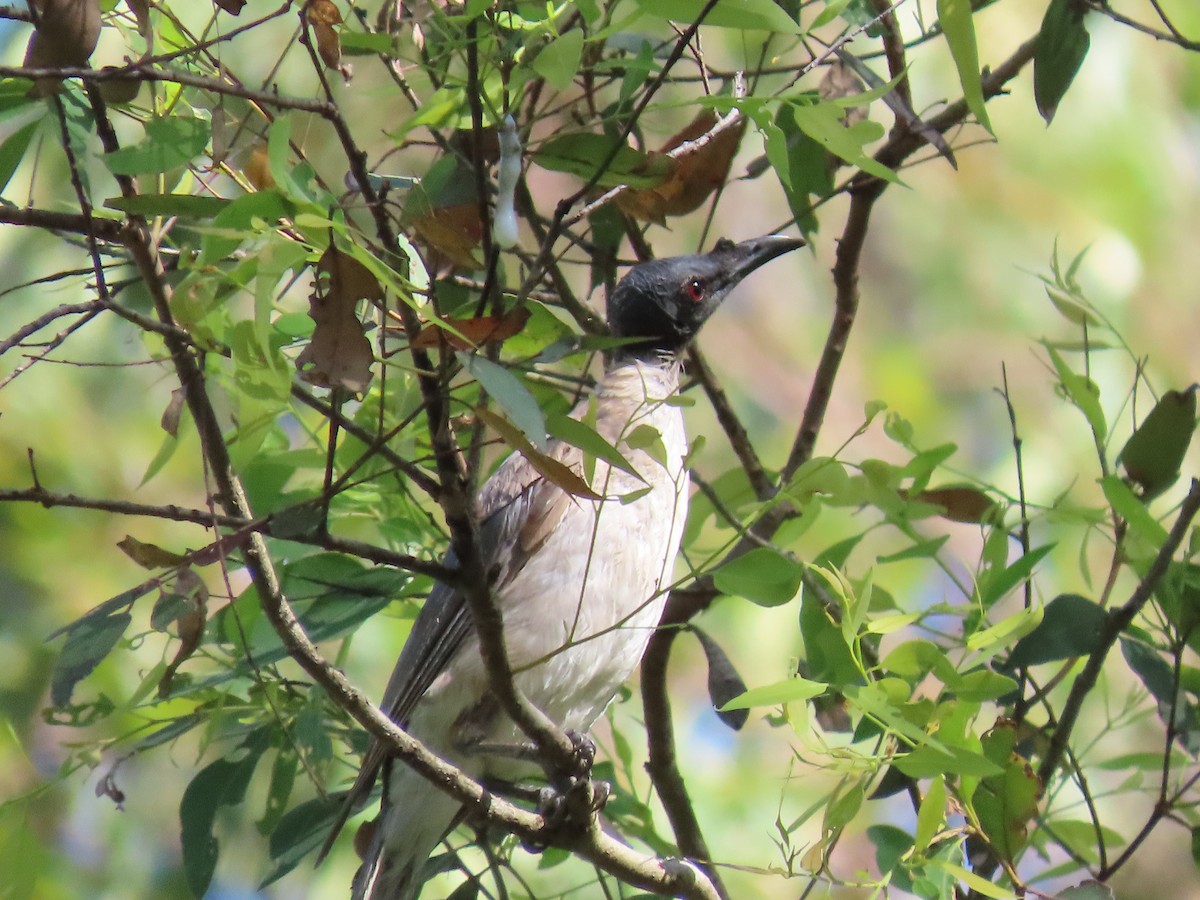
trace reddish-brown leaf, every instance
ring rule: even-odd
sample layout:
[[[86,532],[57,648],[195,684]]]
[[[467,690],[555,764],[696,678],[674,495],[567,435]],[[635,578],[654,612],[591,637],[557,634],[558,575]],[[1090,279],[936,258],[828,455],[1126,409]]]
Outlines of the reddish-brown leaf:
[[[341,71],[341,61],[340,38],[335,26],[341,24],[343,20],[339,10],[332,0],[308,0],[303,12],[304,18],[311,28],[316,39],[318,52],[327,68],[337,71]]]
[[[235,16],[239,14],[246,4],[246,0],[214,0],[214,4],[223,11]]]
[[[499,343],[520,332],[528,321],[531,314],[526,307],[511,310],[501,317],[487,316],[471,318],[447,318],[441,323],[431,323],[422,328],[413,343],[414,347],[425,349],[435,348],[445,344],[455,349],[464,350],[491,344]]]
[[[716,189],[725,183],[745,129],[745,119],[721,131],[693,152],[679,157],[673,161],[670,176],[658,187],[624,192],[616,199],[617,207],[634,218],[661,223],[668,216],[685,215],[698,209]],[[708,133],[717,122],[716,113],[703,109],[694,120],[667,141],[658,153],[665,154]]]

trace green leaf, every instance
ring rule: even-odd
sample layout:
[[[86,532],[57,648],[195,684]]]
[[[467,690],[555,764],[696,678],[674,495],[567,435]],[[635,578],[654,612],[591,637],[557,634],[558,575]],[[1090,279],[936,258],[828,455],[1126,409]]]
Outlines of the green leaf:
[[[292,206],[275,188],[251,193],[235,199],[215,217],[210,230],[206,230],[201,246],[201,253],[197,265],[210,264],[223,260],[234,253],[243,241],[255,234],[256,222],[272,225],[279,219],[292,213]]]
[[[540,50],[531,62],[531,68],[557,90],[564,91],[569,90],[579,68],[584,42],[583,32],[578,29],[572,29],[560,35]]]
[[[1124,481],[1116,475],[1109,475],[1102,479],[1100,483],[1106,498],[1118,515],[1125,520],[1131,530],[1156,548],[1160,547],[1166,540],[1168,535],[1166,530],[1150,513],[1143,502],[1136,497]]]
[[[1107,434],[1107,425],[1099,399],[1099,388],[1088,378],[1072,371],[1053,347],[1043,342],[1059,377],[1062,386],[1068,398],[1085,416],[1097,440],[1102,442]]]
[[[999,774],[1004,770],[980,753],[956,746],[948,746],[943,750],[930,746],[922,746],[903,756],[898,756],[893,764],[897,769],[912,778],[919,779],[934,777],[940,774],[953,774],[961,776],[982,777]]]
[[[1033,631],[1041,621],[1044,611],[1042,607],[1036,605],[1030,608],[1018,611],[989,627],[971,634],[967,640],[968,648],[987,657],[1010,645],[1013,640],[1018,639]]]
[[[804,30],[772,0],[720,0],[703,19],[703,24],[740,30],[755,30],[770,31],[788,34],[801,34]],[[706,0],[637,0],[637,4],[644,14],[677,22],[691,24],[698,21],[707,4]]]
[[[989,570],[980,578],[979,589],[983,608],[988,609],[1029,577],[1038,563],[1053,550],[1055,544],[1047,544],[1030,550],[1013,563],[999,571]]]
[[[281,820],[292,792],[299,766],[299,760],[296,752],[291,747],[284,747],[277,753],[273,765],[263,817],[256,822],[256,827],[262,835],[272,834]]]
[[[33,137],[41,123],[41,119],[35,119],[11,134],[0,146],[0,195],[1,195],[19,166],[32,141]]]
[[[500,406],[508,417],[538,450],[544,452],[547,445],[547,432],[545,418],[536,401],[522,382],[505,367],[476,354],[462,352],[457,354],[462,365],[480,384],[483,388]]]
[[[1013,679],[990,670],[981,668],[962,675],[946,686],[961,700],[968,702],[984,702],[1006,696],[1017,689],[1017,684]]]
[[[548,418],[546,423],[549,434],[607,463],[611,466],[627,473],[643,481],[642,477],[620,451],[603,437],[593,428],[583,422],[565,415],[555,415]]]
[[[992,128],[987,115],[982,89],[976,37],[970,0],[938,0],[937,7],[939,22],[944,33],[958,72],[967,106],[979,122],[991,133]]]
[[[1096,603],[1080,595],[1062,594],[1046,604],[1042,620],[1035,629],[1017,642],[1003,666],[1006,671],[1088,655],[1099,645],[1108,613]]]
[[[212,831],[219,806],[240,805],[259,759],[269,743],[269,734],[265,728],[256,731],[244,741],[239,750],[246,752],[237,759],[227,757],[216,760],[198,773],[185,790],[180,804],[181,842],[184,867],[189,887],[196,898],[202,898],[210,885],[219,855],[219,844]]]
[[[51,677],[51,700],[53,705],[60,708],[68,705],[75,685],[93,671],[96,667],[115,647],[132,620],[129,612],[116,612],[101,616],[95,616],[90,614],[72,625],[67,632],[67,639],[55,663]]]
[[[945,821],[947,795],[945,786],[944,775],[938,773],[932,779],[925,795],[922,799],[918,811],[915,831],[912,841],[913,851],[918,854],[922,853],[943,826]]]
[[[812,138],[826,150],[867,173],[892,183],[901,184],[898,175],[865,153],[864,145],[883,136],[883,127],[878,123],[866,120],[848,127],[843,122],[844,109],[831,101],[813,104],[805,103],[792,103],[792,114],[797,127]]]
[[[982,739],[984,753],[1003,769],[1000,774],[984,778],[972,795],[971,802],[991,848],[1005,860],[1014,861],[1026,843],[1028,835],[1028,823],[1038,814],[1038,804],[1042,794],[1042,785],[1028,761],[1014,751],[1016,743],[1016,729],[1011,722],[1005,721],[989,731]]]
[[[150,620],[151,629],[165,633],[169,626],[186,614],[194,612],[196,607],[193,601],[187,597],[176,593],[162,593],[156,602],[152,610]]]
[[[1017,895],[1011,890],[988,880],[959,865],[939,859],[931,859],[926,863],[929,867],[943,870],[955,879],[964,883],[972,890],[993,900],[1018,900]]]
[[[851,0],[827,0],[825,7],[812,22],[809,27],[812,30],[822,27],[837,18],[849,4]]]
[[[1143,487],[1143,499],[1148,500],[1167,490],[1179,477],[1180,469],[1196,428],[1196,384],[1182,391],[1167,390],[1134,432],[1117,458],[1133,481]]]
[[[1051,0],[1046,12],[1038,35],[1034,58],[1034,91],[1037,108],[1048,126],[1051,122],[1062,99],[1070,87],[1089,50],[1090,37],[1084,25],[1085,6],[1072,0]]]
[[[533,156],[533,161],[543,168],[572,174],[589,181],[596,173],[597,168],[611,153],[615,144],[614,139],[604,135],[584,132],[563,135],[547,140]],[[622,144],[604,171],[599,174],[597,185],[603,188],[624,184],[635,189],[651,188],[662,184],[670,174],[672,163],[667,157],[659,155],[653,157]]]
[[[231,201],[223,198],[209,196],[182,194],[141,194],[130,197],[115,197],[105,200],[104,207],[145,216],[175,216],[187,218],[211,218],[217,215],[230,205]]]
[[[137,145],[119,149],[105,155],[103,161],[112,173],[118,175],[135,175],[164,173],[186,165],[203,152],[209,140],[210,124],[207,120],[179,115],[151,118],[145,124],[145,140]]]
[[[913,836],[903,829],[890,825],[872,825],[867,828],[867,836],[876,849],[876,864],[881,874],[890,876],[891,883],[901,890],[908,890],[912,887],[903,863],[914,843]]]
[[[783,681],[749,690],[725,704],[721,709],[725,711],[763,706],[776,706],[792,702],[806,701],[822,694],[826,691],[827,685],[794,676]]]
[[[803,566],[772,549],[759,547],[751,550],[739,557],[721,566],[712,573],[714,584],[722,593],[743,597],[761,606],[772,607],[787,603],[797,594],[803,577]]]
[[[833,192],[832,172],[824,146],[800,128],[795,120],[795,104],[783,103],[779,105],[774,122],[768,130],[762,122],[758,126],[765,136],[768,157],[784,189],[789,207],[803,233],[812,234],[817,230],[818,222],[810,197],[821,197]]]
[[[660,430],[656,427],[647,423],[636,425],[623,439],[623,442],[628,449],[644,451],[653,460],[664,467],[668,464],[666,448]]]
[[[806,656],[807,672],[816,679],[840,686],[863,683],[863,677],[853,651],[848,644],[841,628],[829,615],[819,594],[814,590],[806,590],[802,599],[800,621]]]

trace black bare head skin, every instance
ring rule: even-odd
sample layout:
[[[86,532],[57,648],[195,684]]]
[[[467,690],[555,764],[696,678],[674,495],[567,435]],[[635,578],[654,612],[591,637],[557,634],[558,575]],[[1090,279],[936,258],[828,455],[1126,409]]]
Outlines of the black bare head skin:
[[[631,269],[617,286],[609,302],[608,321],[614,337],[643,339],[622,346],[615,351],[617,356],[650,359],[678,353],[685,348],[733,287],[758,267],[784,253],[805,244],[798,238],[772,235],[737,243],[722,238],[708,254],[661,259],[640,264]]]

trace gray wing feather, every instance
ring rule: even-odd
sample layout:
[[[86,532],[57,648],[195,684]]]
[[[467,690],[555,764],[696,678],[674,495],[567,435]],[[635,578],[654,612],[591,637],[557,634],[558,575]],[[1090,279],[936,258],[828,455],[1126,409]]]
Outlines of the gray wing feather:
[[[522,539],[532,516],[540,520],[563,509],[571,499],[563,490],[544,480],[524,457],[516,452],[506,459],[480,490],[477,502],[481,558],[495,585],[509,581],[536,547],[526,545]],[[381,709],[400,726],[405,727],[417,703],[474,630],[469,609],[461,593],[439,582],[433,589],[417,617],[384,692]],[[349,816],[367,799],[388,755],[381,741],[373,739],[355,782],[345,796],[343,807],[316,861],[324,858]],[[580,455],[571,445],[553,442],[549,453],[560,459]],[[449,570],[457,567],[457,560],[452,550],[442,561]]]

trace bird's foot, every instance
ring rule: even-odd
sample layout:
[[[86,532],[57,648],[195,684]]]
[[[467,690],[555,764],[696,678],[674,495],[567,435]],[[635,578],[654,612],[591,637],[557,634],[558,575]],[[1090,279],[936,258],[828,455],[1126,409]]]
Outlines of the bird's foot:
[[[572,746],[572,758],[570,770],[566,773],[570,778],[585,779],[589,777],[596,758],[596,746],[589,736],[583,733],[572,730],[567,730],[566,735]]]
[[[593,818],[604,806],[613,792],[610,783],[585,778],[577,781],[565,790],[554,787],[544,787],[538,791],[535,807],[544,822],[537,838],[523,840],[522,845],[529,852],[540,853],[554,842],[554,836],[566,829],[585,829],[590,826]]]

